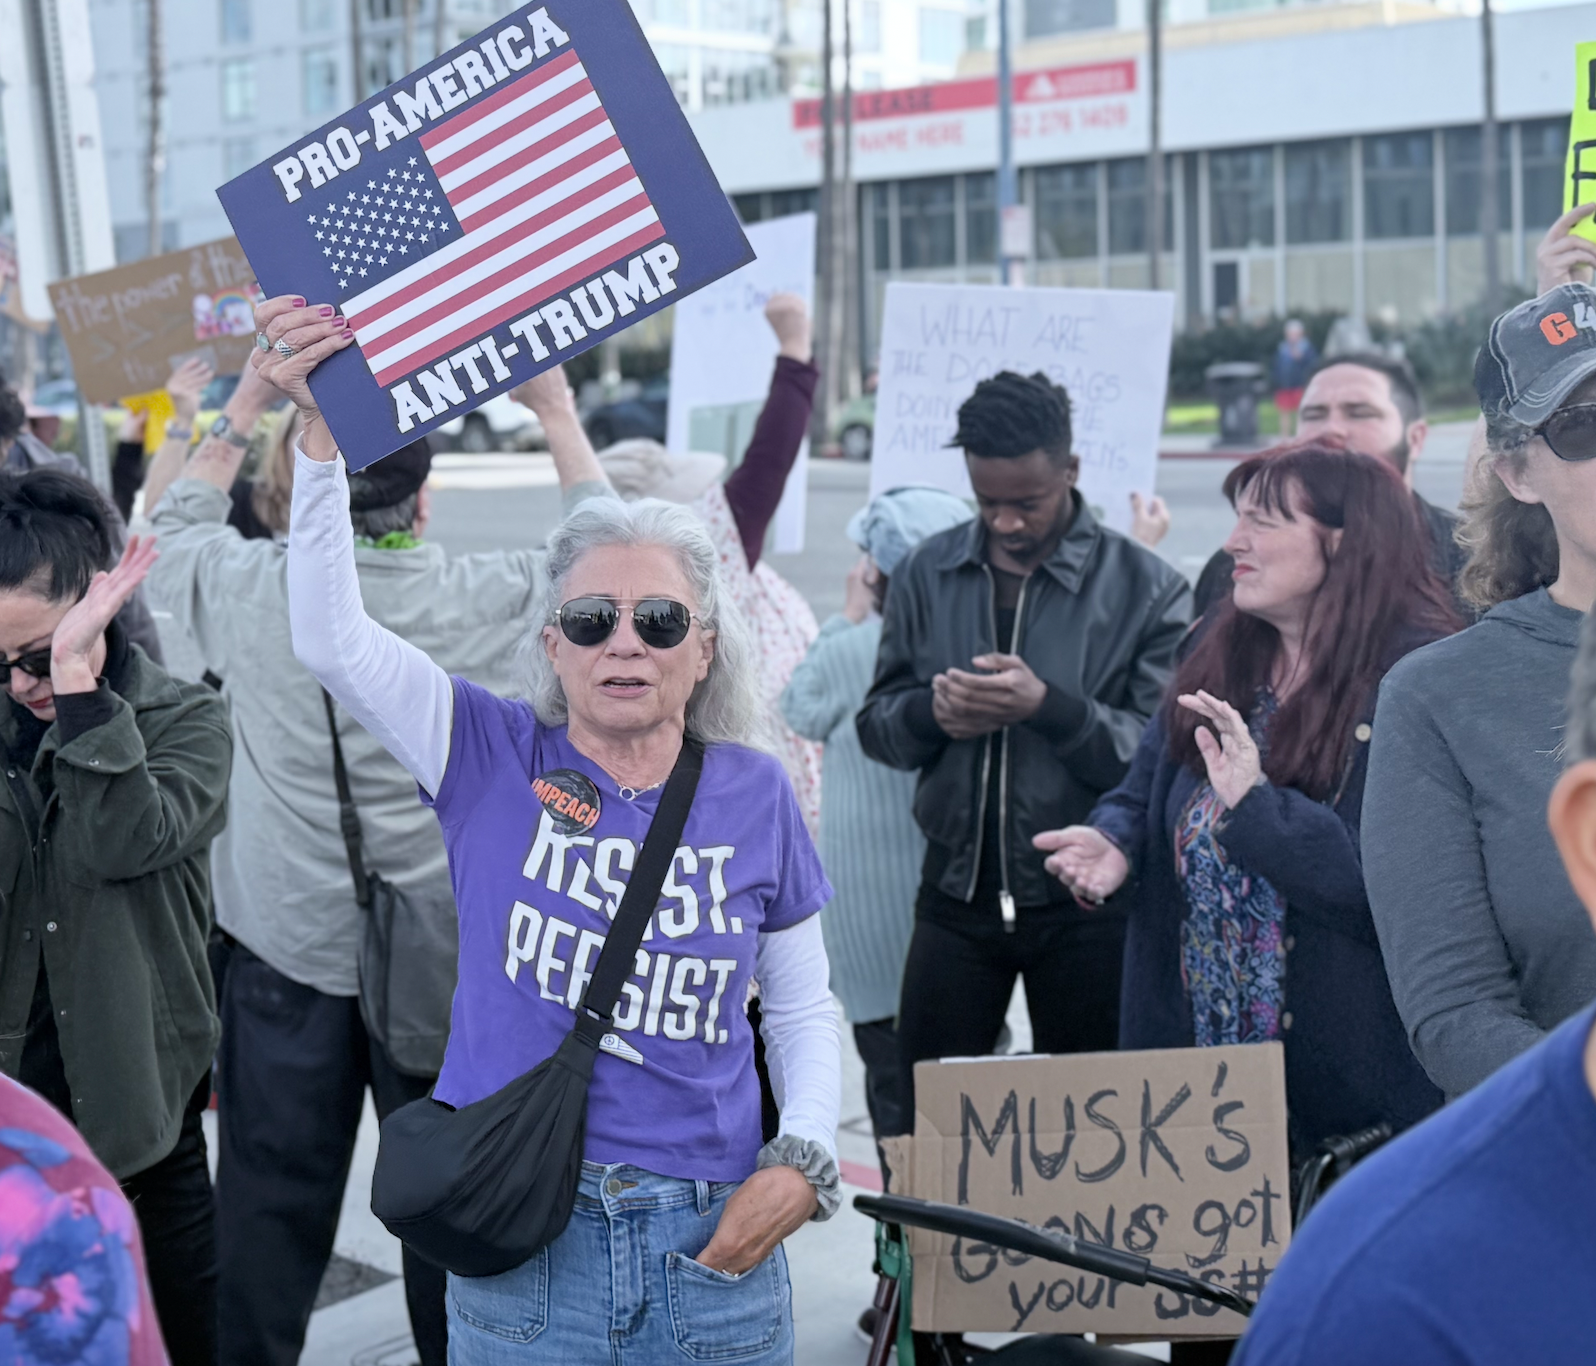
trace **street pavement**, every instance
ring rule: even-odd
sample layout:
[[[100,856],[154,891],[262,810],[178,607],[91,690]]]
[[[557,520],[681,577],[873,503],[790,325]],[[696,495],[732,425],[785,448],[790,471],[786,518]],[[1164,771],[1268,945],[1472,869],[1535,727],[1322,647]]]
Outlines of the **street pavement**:
[[[797,1334],[797,1366],[863,1363],[866,1350],[853,1325],[872,1297],[872,1223],[851,1208],[852,1195],[879,1185],[864,1098],[862,1068],[844,1027],[844,1083],[840,1148],[848,1200],[832,1222],[804,1227],[788,1244]],[[303,1366],[411,1366],[416,1361],[404,1309],[398,1244],[369,1213],[369,1191],[378,1130],[368,1102],[336,1237],[336,1259],[310,1327]],[[541,544],[559,517],[559,497],[551,461],[546,455],[440,456],[435,465],[433,518],[428,536],[456,554]],[[844,534],[847,520],[866,499],[869,466],[817,461],[811,466],[806,549],[799,555],[772,557],[771,563],[803,592],[821,620],[842,607],[844,575],[858,553]],[[1219,486],[1235,458],[1208,453],[1205,441],[1167,442],[1158,473],[1158,490],[1169,504],[1175,521],[1159,553],[1193,579],[1233,524]],[[1417,473],[1416,485],[1427,498],[1454,507],[1462,487],[1466,424],[1438,427]],[[1015,1052],[1027,1051],[1031,1039],[1019,990],[1009,1016]],[[1167,1349],[1154,1343],[1141,1349],[1155,1359],[1167,1360]]]

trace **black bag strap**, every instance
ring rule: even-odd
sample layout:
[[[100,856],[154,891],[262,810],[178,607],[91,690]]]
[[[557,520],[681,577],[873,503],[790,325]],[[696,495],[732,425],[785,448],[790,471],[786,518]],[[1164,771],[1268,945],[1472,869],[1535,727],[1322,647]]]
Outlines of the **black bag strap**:
[[[607,1027],[627,976],[633,971],[636,951],[657,904],[664,879],[670,868],[696,792],[702,767],[703,747],[699,741],[686,738],[667,782],[578,1011],[578,1027],[586,1021],[596,1021]]]
[[[358,812],[353,799],[337,725],[333,700],[324,688],[323,696],[332,744],[334,773],[340,811],[340,827],[353,880],[357,904],[363,909],[369,909],[371,893],[363,856],[363,837]]]

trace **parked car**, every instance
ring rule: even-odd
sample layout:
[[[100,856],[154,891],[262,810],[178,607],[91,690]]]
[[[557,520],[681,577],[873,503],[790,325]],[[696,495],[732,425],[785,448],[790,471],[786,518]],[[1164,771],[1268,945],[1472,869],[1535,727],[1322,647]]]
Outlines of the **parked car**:
[[[875,412],[875,393],[864,393],[839,406],[832,417],[832,438],[841,449],[844,458],[851,461],[866,461],[871,458]]]
[[[442,425],[436,433],[454,448],[465,453],[478,454],[500,450],[527,450],[545,444],[545,436],[540,422],[532,412],[504,393],[494,397],[472,412]]]
[[[623,381],[616,397],[589,410],[584,419],[585,429],[594,448],[601,449],[623,439],[642,437],[664,442],[666,434],[666,412],[669,394],[669,375],[659,375],[644,381]]]

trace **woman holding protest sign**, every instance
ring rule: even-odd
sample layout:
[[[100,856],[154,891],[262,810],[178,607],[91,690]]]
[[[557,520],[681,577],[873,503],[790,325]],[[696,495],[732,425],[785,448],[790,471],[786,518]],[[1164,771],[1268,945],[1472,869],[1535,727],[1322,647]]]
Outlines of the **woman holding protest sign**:
[[[808,1219],[834,1212],[840,1195],[833,1149],[839,1090],[837,1035],[817,914],[831,894],[778,761],[749,747],[761,708],[744,626],[722,594],[713,545],[692,513],[654,501],[590,500],[550,536],[547,599],[527,643],[531,703],[503,701],[443,671],[365,616],[355,578],[344,465],[305,381],[316,364],[353,340],[340,318],[280,297],[257,311],[266,345],[257,366],[299,406],[304,426],[294,485],[289,581],[296,652],[331,692],[415,775],[444,830],[460,913],[459,981],[448,1053],[427,1114],[456,1133],[584,1037],[601,1055],[591,1062],[574,1205],[508,1270],[449,1277],[450,1359],[458,1366],[525,1361],[609,1363],[617,1343],[638,1360],[716,1359],[775,1364],[792,1360],[790,1288],[780,1242]],[[780,1136],[762,1146],[751,1031],[741,1007],[756,970],[765,995],[764,1031],[783,1103]],[[472,1270],[490,1235],[467,1238],[455,1270]],[[686,817],[662,852],[650,829]],[[600,981],[620,984],[609,1005],[589,1005]],[[605,958],[607,937],[622,939],[632,932],[624,956]],[[654,884],[635,897],[620,872],[645,882]]]
[[[1037,836],[1051,870],[1084,901],[1097,905],[1124,889],[1131,900],[1122,997],[1121,1046],[1135,1048],[1283,1041],[1292,1154],[1304,1158],[1324,1139],[1385,1121],[1400,1129],[1426,1116],[1442,1100],[1411,1054],[1391,996],[1365,892],[1358,849],[1360,815],[1376,688],[1399,657],[1459,627],[1447,591],[1429,567],[1421,525],[1401,480],[1381,461],[1324,443],[1311,442],[1244,460],[1224,481],[1239,518],[1225,548],[1236,560],[1234,593],[1196,625],[1164,706],[1148,727],[1125,782],[1102,799],[1085,824]]]

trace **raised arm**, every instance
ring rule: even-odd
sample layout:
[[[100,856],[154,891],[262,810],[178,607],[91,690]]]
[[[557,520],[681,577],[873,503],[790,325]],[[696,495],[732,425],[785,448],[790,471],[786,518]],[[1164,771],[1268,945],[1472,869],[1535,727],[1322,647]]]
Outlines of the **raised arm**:
[[[613,489],[597,458],[577,413],[574,394],[568,383],[562,366],[556,365],[512,389],[509,397],[533,411],[542,424],[559,479],[564,501],[563,511],[567,514],[587,497],[613,495]]]
[[[256,423],[281,395],[254,366],[246,367],[235,390],[222,410],[230,432],[226,437],[207,434],[192,448],[188,435],[167,436],[151,462],[145,478],[145,515],[151,515],[170,485],[178,478],[196,478],[228,492],[236,479]],[[211,375],[210,367],[192,361],[176,368],[168,384],[180,421],[191,426],[197,413],[199,397]]]
[[[767,528],[775,513],[808,428],[814,393],[820,374],[812,362],[812,340],[810,320],[804,302],[793,294],[777,293],[767,302],[765,314],[778,339],[779,351],[769,393],[740,466],[725,480],[724,492],[735,518],[750,569],[759,561]]]
[[[340,318],[327,318],[301,300],[276,297],[256,309],[257,324],[272,343],[285,339],[296,353],[286,358],[274,351],[255,353],[253,359],[265,378],[292,398],[301,413],[304,431],[296,456],[287,579],[295,655],[339,702],[397,758],[427,792],[436,796],[446,767],[452,717],[452,689],[448,675],[417,648],[374,622],[364,611],[355,565],[346,468],[306,383],[308,374],[321,361],[354,339]]]

